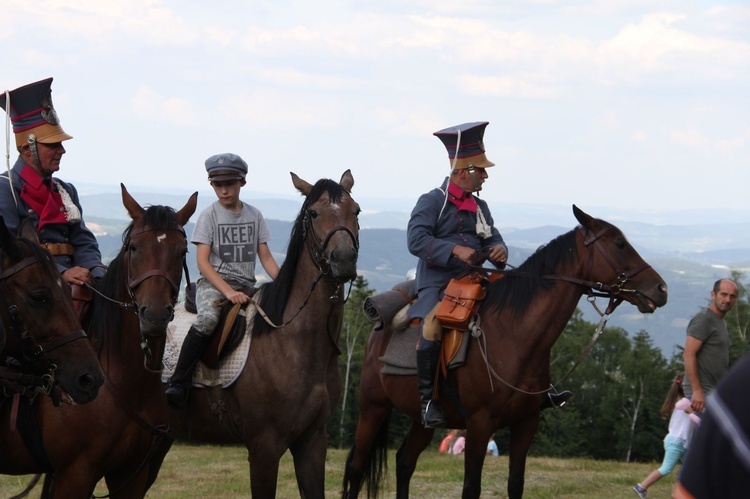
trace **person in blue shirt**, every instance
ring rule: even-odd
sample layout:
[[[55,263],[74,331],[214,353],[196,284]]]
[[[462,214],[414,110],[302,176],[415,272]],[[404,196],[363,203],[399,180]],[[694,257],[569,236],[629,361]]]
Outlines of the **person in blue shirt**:
[[[84,222],[78,193],[74,186],[54,176],[60,168],[61,160],[66,151],[63,142],[73,138],[62,129],[51,99],[51,89],[52,77],[0,94],[0,105],[10,115],[19,155],[11,170],[0,175],[0,215],[11,232],[17,233],[25,220],[30,219],[37,231],[40,244],[53,255],[64,280],[72,285],[89,284],[106,273],[106,268],[101,261],[101,255],[96,237]]]

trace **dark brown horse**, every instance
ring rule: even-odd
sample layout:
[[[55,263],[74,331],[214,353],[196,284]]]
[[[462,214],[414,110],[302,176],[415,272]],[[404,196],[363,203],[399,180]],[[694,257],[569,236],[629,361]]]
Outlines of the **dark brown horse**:
[[[144,497],[149,473],[147,458],[167,428],[169,416],[160,371],[167,326],[172,319],[187,248],[184,226],[196,209],[197,192],[178,213],[166,206],[141,207],[122,185],[123,204],[133,221],[123,235],[124,244],[110,265],[106,276],[97,283],[87,328],[106,376],[104,387],[95,401],[84,406],[64,406],[53,409],[47,400],[37,400],[35,407],[40,429],[42,453],[29,451],[17,434],[8,432],[7,420],[0,421],[0,441],[9,442],[10,452],[0,454],[0,472],[7,474],[50,473],[45,483],[45,497],[89,499],[101,477],[105,479],[111,498]]]
[[[274,326],[255,315],[248,360],[238,379],[225,389],[220,387],[192,389],[186,410],[172,410],[170,436],[182,440],[211,443],[244,443],[248,450],[252,496],[260,498],[275,497],[280,457],[289,449],[293,455],[298,486],[302,497],[309,499],[324,497],[325,467],[327,440],[325,425],[340,395],[338,336],[343,318],[346,282],[355,279],[358,254],[358,219],[359,207],[349,194],[355,180],[347,169],[339,183],[325,178],[312,185],[292,174],[293,184],[306,198],[292,230],[286,256],[276,280],[261,287],[259,304]]]
[[[593,288],[631,303],[644,313],[650,313],[667,302],[667,287],[663,280],[636,252],[619,229],[605,221],[594,219],[574,206],[573,211],[581,225],[542,247],[516,270],[488,286],[486,298],[480,308],[478,336],[471,339],[465,365],[449,371],[448,380],[441,380],[441,400],[450,428],[466,428],[464,498],[479,498],[481,490],[481,478],[487,441],[499,428],[510,427],[508,495],[511,499],[522,498],[526,457],[540,420],[540,410],[550,383],[550,351],[576,308],[582,295]],[[394,406],[412,417],[412,426],[396,457],[397,498],[408,498],[410,481],[420,454],[432,441],[434,430],[421,427],[420,405],[415,376],[383,375],[380,360],[394,332],[388,328],[370,335],[365,356],[360,388],[360,414],[354,445],[347,459],[343,487],[343,497],[356,498],[364,484],[369,496],[376,497],[384,473],[389,414]],[[447,385],[454,387],[459,403],[444,393]]]
[[[0,321],[4,345],[2,349],[2,365],[14,366],[0,370],[0,386],[8,393],[28,395],[43,393],[52,395],[55,405],[62,400],[82,404],[92,401],[96,396],[104,378],[99,362],[76,317],[70,296],[70,288],[64,283],[50,254],[33,241],[37,238],[33,226],[26,224],[22,225],[23,237],[18,238],[11,234],[0,217]],[[10,414],[10,403],[3,403],[3,414]]]

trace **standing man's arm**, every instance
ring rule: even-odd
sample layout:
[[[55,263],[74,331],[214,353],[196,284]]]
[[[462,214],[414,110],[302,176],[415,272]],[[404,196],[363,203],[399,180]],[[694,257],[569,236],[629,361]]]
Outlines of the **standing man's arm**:
[[[703,411],[705,402],[705,395],[701,386],[698,371],[697,355],[703,345],[702,341],[692,336],[687,335],[683,356],[685,371],[690,383],[692,389],[691,406],[694,411],[699,413]]]

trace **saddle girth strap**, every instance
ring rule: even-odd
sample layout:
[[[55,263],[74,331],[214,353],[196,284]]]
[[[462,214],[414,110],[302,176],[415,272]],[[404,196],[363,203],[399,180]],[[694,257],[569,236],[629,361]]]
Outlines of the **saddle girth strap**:
[[[20,400],[18,407],[17,430],[25,444],[27,449],[34,460],[46,473],[50,473],[54,471],[48,455],[46,452],[38,420],[34,408],[34,404],[27,400]]]

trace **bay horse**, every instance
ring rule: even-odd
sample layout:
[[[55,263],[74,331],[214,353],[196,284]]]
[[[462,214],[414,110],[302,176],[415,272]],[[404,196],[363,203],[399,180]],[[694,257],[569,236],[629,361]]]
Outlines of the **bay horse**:
[[[20,237],[13,236],[0,216],[0,327],[2,339],[0,350],[0,385],[6,393],[29,399],[39,394],[50,395],[55,406],[62,400],[69,403],[84,404],[94,400],[105,378],[98,360],[79,323],[73,307],[69,288],[63,280],[51,255],[37,243],[36,229],[30,224],[22,224]],[[10,404],[1,403],[3,414],[11,414]],[[0,398],[0,403],[11,400]]]
[[[187,249],[186,236],[183,227],[196,209],[197,191],[179,211],[160,205],[142,208],[121,183],[123,203],[132,221],[123,234],[123,245],[109,266],[107,274],[95,286],[87,329],[106,377],[103,389],[92,403],[81,406],[62,406],[53,410],[47,400],[36,400],[35,410],[40,430],[40,450],[30,452],[18,435],[7,431],[7,421],[0,421],[0,440],[9,442],[9,452],[0,455],[0,473],[11,474],[48,473],[42,497],[89,499],[97,483],[104,477],[111,498],[132,498],[145,496],[149,472],[147,457],[167,429],[169,416],[160,371],[167,326],[173,315]]]
[[[510,427],[508,495],[511,499],[522,498],[526,457],[539,424],[541,406],[550,387],[550,352],[575,310],[583,294],[593,291],[614,297],[608,310],[625,299],[643,313],[650,313],[667,302],[667,287],[662,278],[640,256],[617,227],[607,222],[592,218],[574,205],[573,211],[580,226],[558,237],[539,249],[520,266],[488,286],[486,296],[478,311],[478,327],[471,337],[464,366],[448,371],[448,379],[440,378],[440,397],[449,428],[466,429],[463,498],[479,498],[481,491],[481,478],[488,438],[500,428]],[[343,498],[355,498],[366,485],[368,497],[377,497],[387,463],[386,448],[390,413],[395,406],[413,419],[410,429],[396,455],[396,497],[405,499],[409,494],[409,484],[420,454],[432,441],[434,430],[422,427],[420,402],[415,375],[383,375],[381,357],[395,332],[389,327],[369,335],[361,376],[359,417],[354,444],[346,460],[342,492]],[[446,394],[446,387],[452,388],[453,396]]]
[[[257,313],[253,321],[248,320],[248,335],[252,326],[252,338],[247,359],[237,380],[227,387],[192,388],[185,410],[171,409],[170,437],[180,440],[217,444],[241,443],[247,446],[252,497],[275,498],[280,458],[288,449],[292,452],[300,495],[308,499],[324,499],[325,465],[327,446],[326,423],[339,399],[341,390],[338,366],[338,338],[343,319],[346,283],[357,277],[359,206],[349,194],[355,180],[348,169],[338,182],[324,178],[312,185],[292,173],[293,185],[305,198],[292,230],[286,257],[275,280],[261,286],[258,307],[265,312],[268,322]],[[170,442],[166,442],[163,455],[168,451]]]

